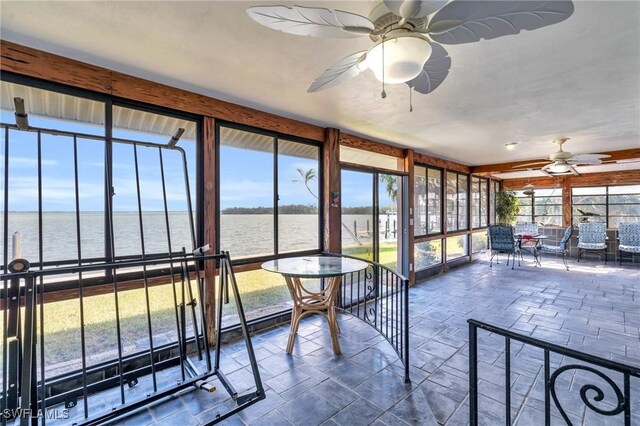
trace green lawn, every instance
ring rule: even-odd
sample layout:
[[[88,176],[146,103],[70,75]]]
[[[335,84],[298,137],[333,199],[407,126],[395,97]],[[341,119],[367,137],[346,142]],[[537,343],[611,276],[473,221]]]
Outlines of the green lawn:
[[[72,361],[68,369],[79,368],[81,352],[80,305],[78,299],[46,303],[44,312],[45,334],[45,356],[47,365],[57,364]],[[86,350],[90,365],[104,358],[114,358],[117,354],[117,337],[115,321],[115,298],[113,293],[84,298],[84,315]],[[251,319],[290,308],[290,297],[282,275],[260,270],[235,273],[247,318]],[[148,327],[145,292],[143,288],[119,293],[118,305],[120,316],[122,345],[126,354],[148,348]],[[149,288],[149,300],[155,346],[175,339],[176,315],[172,285],[161,285]],[[387,244],[381,247],[380,260],[385,265],[395,268],[397,252],[395,245]],[[223,326],[231,325],[237,321],[235,305],[231,292],[231,303],[223,306]],[[372,259],[372,246],[356,246],[344,249],[345,254],[361,257],[368,260]],[[319,281],[307,282],[309,288],[318,287]],[[188,333],[192,334],[192,326],[189,319]],[[195,292],[195,281],[192,286]]]

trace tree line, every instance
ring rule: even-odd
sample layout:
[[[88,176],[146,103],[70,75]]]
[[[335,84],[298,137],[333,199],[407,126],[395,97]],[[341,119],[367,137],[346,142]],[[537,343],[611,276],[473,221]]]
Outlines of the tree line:
[[[314,205],[293,204],[289,205],[283,205],[278,207],[278,214],[318,214],[318,206]],[[232,207],[221,210],[221,214],[237,215],[248,214],[273,214],[274,210],[273,207]],[[361,207],[343,207],[341,210],[342,214],[363,215],[370,215],[374,213],[372,207],[363,206]],[[385,214],[394,210],[392,206],[385,206],[380,209],[380,214]]]

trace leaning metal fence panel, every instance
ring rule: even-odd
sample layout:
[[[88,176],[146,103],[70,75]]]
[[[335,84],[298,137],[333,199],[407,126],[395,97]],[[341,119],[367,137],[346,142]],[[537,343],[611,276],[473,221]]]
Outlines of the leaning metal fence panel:
[[[514,395],[512,370],[515,358],[513,352],[531,348],[535,356],[529,356],[527,369],[529,373],[539,365],[543,387],[542,394],[545,425],[564,423],[568,425],[582,424],[581,413],[595,419],[592,424],[622,424],[629,426],[638,418],[633,416],[634,401],[640,401],[638,395],[632,396],[632,390],[636,392],[640,387],[640,368],[581,352],[514,332],[469,318],[469,419],[472,426],[479,425],[479,410],[478,343],[478,329],[492,333],[493,339],[497,336],[504,341],[504,421],[509,426],[517,413],[513,410],[512,399]],[[579,398],[573,396],[577,391]],[[636,402],[635,409],[640,407]]]
[[[148,260],[133,260],[30,271],[28,261],[17,259],[9,264],[10,273],[0,275],[5,290],[3,302],[10,327],[5,340],[8,356],[4,356],[3,408],[14,415],[2,415],[2,424],[14,417],[20,418],[20,425],[44,425],[50,419],[65,420],[69,423],[92,425],[112,420],[187,388],[215,391],[216,384],[225,388],[237,406],[220,414],[212,423],[217,423],[265,397],[238,290],[228,253],[217,255],[197,255],[169,256]],[[89,326],[80,314],[78,347],[73,348],[80,356],[80,370],[52,376],[47,351],[55,342],[37,338],[49,321],[54,321],[43,308],[45,287],[42,278],[68,274],[80,275],[109,270],[113,279],[108,295],[121,301],[120,310],[126,310],[130,299],[124,298],[118,271],[159,267],[165,267],[165,285],[170,285],[176,302],[173,313],[166,313],[168,319],[175,322],[172,333],[159,336],[151,327],[154,318],[166,312],[150,310],[148,291],[151,283],[147,276],[138,285],[144,294],[140,301],[145,313],[132,321],[121,318],[119,311],[110,327],[118,329],[118,345],[112,359],[97,363],[92,362],[88,347],[86,330]],[[220,270],[218,321],[222,321],[222,300],[230,285],[233,292],[255,384],[252,389],[240,394],[220,369],[220,344],[213,351],[209,345],[206,325],[210,320],[202,302],[207,288],[202,274],[209,262]],[[104,291],[104,285],[85,286],[79,278],[76,289],[80,308],[94,290]],[[139,350],[132,353],[124,353],[124,332],[133,334]]]
[[[410,382],[409,371],[409,280],[389,267],[375,262],[363,260],[369,264],[366,270],[347,274],[342,277],[337,303],[342,312],[348,313],[360,319],[377,330],[391,345],[403,363],[405,370],[405,381]],[[352,257],[359,260],[363,259]]]

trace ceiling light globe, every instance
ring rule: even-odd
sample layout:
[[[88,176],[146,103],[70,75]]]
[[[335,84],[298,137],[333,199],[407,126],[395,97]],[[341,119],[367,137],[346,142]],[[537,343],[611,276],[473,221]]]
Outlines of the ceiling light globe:
[[[379,42],[371,48],[367,54],[367,65],[373,72],[376,78],[380,81],[391,84],[397,84],[406,82],[411,80],[418,76],[422,70],[425,63],[431,54],[432,48],[428,41],[422,36],[415,34],[402,34],[391,38],[387,38],[384,42],[384,77],[383,74],[383,43]]]
[[[570,169],[570,165],[561,163],[559,164],[554,164],[549,167],[549,170],[553,173],[565,173],[569,171]]]

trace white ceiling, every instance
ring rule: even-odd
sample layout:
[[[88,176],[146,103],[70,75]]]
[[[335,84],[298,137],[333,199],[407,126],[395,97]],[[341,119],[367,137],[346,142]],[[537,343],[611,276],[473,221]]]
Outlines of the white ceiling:
[[[640,1],[575,1],[575,12],[567,21],[538,30],[472,44],[445,46],[453,60],[449,76],[433,94],[413,96],[414,111],[410,113],[407,85],[387,86],[388,98],[380,99],[381,84],[367,71],[355,79],[319,93],[307,94],[306,89],[326,68],[351,53],[369,48],[372,43],[367,37],[355,39],[328,39],[297,36],[271,30],[253,22],[244,9],[261,2],[181,2],[41,2],[1,1],[1,35],[3,39],[196,92],[297,119],[404,146],[471,165],[544,158],[558,148],[551,141],[558,136],[572,137],[564,149],[578,153],[637,148],[640,144]],[[367,15],[375,3],[363,1],[328,2],[320,1],[275,2],[267,4],[300,4],[336,8]],[[517,149],[508,152],[503,144],[518,140]]]

